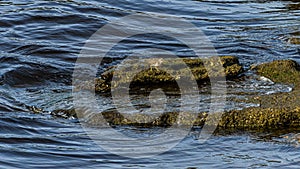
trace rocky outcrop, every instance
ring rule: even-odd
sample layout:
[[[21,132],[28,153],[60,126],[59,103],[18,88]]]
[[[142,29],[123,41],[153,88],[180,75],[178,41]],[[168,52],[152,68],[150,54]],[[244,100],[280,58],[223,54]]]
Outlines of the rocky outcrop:
[[[270,79],[274,82],[281,83],[292,84],[296,86],[297,88],[300,84],[299,85],[300,79],[300,67],[298,63],[292,60],[279,60],[268,63],[265,63],[257,66],[253,66],[252,69],[256,71],[258,75],[264,76]]]
[[[235,110],[224,112],[221,119],[218,124],[218,129],[251,130],[264,130],[290,128],[300,128],[300,104],[299,100],[300,96],[299,84],[300,80],[300,75],[299,66],[295,61],[289,60],[281,60],[252,67],[258,74],[266,77],[277,83],[286,83],[294,85],[294,90],[289,93],[280,93],[269,95],[250,97],[248,98],[248,102],[254,102],[261,105],[258,107],[252,107],[239,110]],[[200,112],[196,115],[188,112],[183,113],[185,118],[179,119],[179,112],[168,112],[163,114],[158,118],[154,120],[149,119],[149,116],[140,114],[127,115],[131,118],[126,118],[120,114],[115,110],[104,112],[100,115],[105,118],[107,122],[113,125],[130,125],[147,127],[160,126],[166,127],[173,125],[188,125],[203,126],[206,120],[208,114],[205,112]],[[91,123],[96,124],[98,115],[92,118]],[[195,118],[192,121],[191,118]],[[193,122],[193,124],[189,123]]]
[[[93,89],[93,85],[95,85],[95,91],[101,93],[110,92],[110,89],[115,87],[119,85],[131,83],[131,87],[143,85],[149,86],[159,84],[163,84],[163,86],[166,86],[174,84],[176,80],[180,79],[189,81],[190,80],[195,80],[199,83],[206,82],[213,78],[223,77],[230,78],[235,78],[243,72],[243,67],[239,63],[238,58],[231,56],[223,56],[221,57],[214,57],[203,59],[196,58],[182,59],[178,58],[174,59],[168,58],[162,60],[159,66],[155,66],[155,61],[159,62],[158,58],[154,59],[134,60],[135,59],[129,60],[118,67],[117,66],[113,67],[101,74],[101,77],[95,79],[95,83],[93,84],[86,82],[82,82],[79,89]],[[141,67],[142,64],[150,66]]]
[[[280,60],[258,65],[251,68],[254,71],[259,75],[264,76],[274,81],[272,82],[290,84],[294,89],[288,93],[278,93],[269,95],[253,96],[249,96],[245,102],[257,103],[260,107],[255,107],[245,108],[241,110],[233,110],[222,113],[222,117],[218,124],[218,129],[221,130],[275,130],[283,129],[300,128],[300,104],[299,100],[300,96],[300,67],[297,62],[290,60]],[[196,115],[189,112],[181,112],[180,116],[178,112],[167,112],[162,114],[153,120],[149,115],[141,114],[127,114],[126,117],[113,109],[92,116],[88,119],[88,123],[96,125],[104,120],[111,125],[129,125],[147,127],[159,126],[164,127],[168,127],[174,125],[195,125],[193,126],[213,125],[206,121],[208,116],[208,112],[200,112]],[[228,77],[237,77],[242,70],[236,58],[232,57],[221,57],[222,64],[225,68],[227,78]],[[146,79],[156,82],[160,82],[159,78],[154,77],[154,73],[158,73],[160,70],[152,70],[150,69],[144,72],[147,77],[142,77],[136,78],[136,84],[141,83],[146,81]],[[186,64],[193,68],[193,73],[203,69],[203,61],[197,60],[191,60],[187,59]],[[204,73],[198,76],[197,80],[207,80],[208,76]],[[73,110],[71,111],[57,111],[53,114],[66,113],[71,112],[72,116],[75,114]],[[109,79],[113,72],[113,68],[111,72],[105,72],[104,75]],[[166,76],[163,81],[168,82],[173,79]],[[209,118],[220,115],[221,114],[217,112]],[[81,115],[77,113],[76,115]]]

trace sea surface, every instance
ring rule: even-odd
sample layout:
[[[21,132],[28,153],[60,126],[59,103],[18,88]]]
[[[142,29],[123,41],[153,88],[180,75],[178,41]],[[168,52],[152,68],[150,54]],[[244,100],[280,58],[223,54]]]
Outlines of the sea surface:
[[[198,129],[193,129],[180,143],[170,150],[161,154],[148,158],[128,158],[117,155],[105,150],[90,138],[76,118],[66,116],[63,110],[73,109],[72,84],[72,76],[75,64],[81,50],[86,42],[98,29],[115,20],[133,14],[140,14],[159,17],[169,16],[187,21],[200,28],[212,44],[220,56],[227,55],[237,56],[246,70],[252,65],[279,59],[292,59],[300,63],[300,46],[292,43],[291,38],[300,38],[300,4],[299,0],[284,1],[216,0],[113,0],[33,0],[6,0],[0,2],[0,168],[277,168],[298,168],[300,164],[300,150],[296,141],[284,139],[288,136],[297,133],[297,131],[288,131],[260,133],[243,132],[239,133],[213,135],[204,143],[198,142]],[[148,34],[135,37],[122,42],[111,54],[104,59],[98,71],[103,71],[110,66],[119,64],[126,56],[129,50],[139,49],[141,51],[156,47],[176,53],[180,57],[191,57],[191,52],[173,39],[155,37]],[[256,77],[250,72],[246,72],[244,81],[228,81],[228,97],[236,97],[241,93],[262,95],[280,92],[287,92],[291,90],[291,86],[274,84],[260,77]],[[160,128],[137,128],[126,126],[119,126],[114,129],[126,135],[141,138],[146,137],[163,129]],[[200,109],[206,110],[209,102],[209,87],[202,86]],[[104,110],[110,109],[114,106],[108,96],[96,96],[101,103],[99,107]],[[132,97],[135,106],[143,109],[147,109],[147,98]],[[235,109],[260,105],[228,102],[225,109]],[[170,108],[179,107],[176,98],[171,98]],[[170,24],[165,30],[172,29]]]

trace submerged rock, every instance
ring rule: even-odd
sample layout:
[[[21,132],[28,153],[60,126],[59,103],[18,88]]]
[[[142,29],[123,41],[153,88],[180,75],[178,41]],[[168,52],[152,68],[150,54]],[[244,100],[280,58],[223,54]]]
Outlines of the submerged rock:
[[[52,115],[56,117],[60,117],[65,118],[73,117],[76,118],[77,116],[75,109],[71,108],[69,109],[58,109],[54,110],[51,112],[49,113]]]

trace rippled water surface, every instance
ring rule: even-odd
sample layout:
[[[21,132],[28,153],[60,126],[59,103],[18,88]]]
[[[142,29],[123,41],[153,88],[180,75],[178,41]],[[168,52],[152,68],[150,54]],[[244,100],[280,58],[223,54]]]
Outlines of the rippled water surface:
[[[79,53],[88,38],[100,28],[111,21],[130,14],[139,13],[161,17],[166,14],[175,17],[185,19],[200,28],[214,45],[219,55],[230,55],[237,56],[246,69],[251,65],[279,59],[293,59],[300,62],[300,47],[291,39],[300,37],[300,4],[298,0],[288,1],[258,1],[234,0],[230,1],[174,0],[165,0],[161,1],[151,0],[119,0],[107,1],[52,0],[46,1],[37,0],[17,1],[0,1],[0,113],[0,168],[51,168],[55,167],[76,168],[216,168],[246,167],[250,168],[275,167],[292,167],[297,168],[300,163],[299,147],[297,143],[287,141],[279,134],[266,134],[262,136],[251,133],[212,136],[205,144],[200,144],[197,138],[197,130],[193,131],[175,147],[169,151],[157,156],[147,159],[131,159],[114,155],[104,150],[89,138],[76,118],[63,118],[51,115],[54,110],[72,109],[72,72]],[[105,68],[116,64],[128,54],[128,49],[146,50],[150,47],[158,47],[175,53],[181,57],[191,57],[191,51],[172,39],[160,39],[146,35],[132,38],[120,44],[104,61],[100,71]],[[246,80],[228,82],[228,96],[233,97],[238,93],[246,92],[256,94],[268,94],[281,91],[288,92],[291,87],[266,82],[257,77],[246,75]],[[119,127],[115,129],[129,135],[139,137],[157,132],[159,128],[150,129],[127,127]],[[103,111],[112,108],[110,100],[105,97],[99,97]],[[246,105],[228,102],[226,108],[230,109],[256,105]],[[204,103],[208,96],[205,86],[201,92]],[[136,105],[143,107],[142,101]],[[176,108],[176,96],[173,102]]]

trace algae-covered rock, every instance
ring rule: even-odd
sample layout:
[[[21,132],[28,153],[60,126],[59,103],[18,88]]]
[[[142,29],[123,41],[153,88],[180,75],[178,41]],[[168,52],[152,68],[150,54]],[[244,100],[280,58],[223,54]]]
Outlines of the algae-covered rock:
[[[241,110],[231,110],[222,113],[222,117],[218,124],[218,130],[268,130],[294,128],[300,128],[300,70],[297,62],[290,60],[280,60],[259,65],[252,68],[260,75],[268,78],[277,83],[285,83],[294,85],[294,90],[288,93],[284,92],[269,95],[249,96],[248,101],[257,103],[260,107],[255,107],[245,108]],[[129,114],[125,116],[114,109],[112,110],[98,113],[90,116],[87,122],[97,126],[100,123],[108,123],[111,125],[127,125],[147,127],[155,127],[153,126],[168,127],[174,125],[199,126],[215,124],[209,124],[208,118],[213,119],[221,114],[217,112],[209,116],[207,112],[201,112],[194,114],[190,112],[185,112],[181,113],[175,112],[166,112],[154,119],[150,116],[146,114]],[[157,82],[162,82],[167,84],[175,78],[167,73],[155,67],[150,67],[148,69],[141,71],[141,75],[136,75],[133,81],[138,84],[142,83]],[[213,66],[214,62],[210,64],[209,60],[189,59],[184,59],[185,64],[189,67],[197,80],[205,80],[209,79],[208,74],[204,67],[205,63]],[[235,57],[221,57],[221,64],[224,68],[227,77],[235,77],[243,70]],[[101,78],[96,79],[96,90],[101,91],[109,90],[112,77],[116,68],[111,68],[102,74]],[[166,65],[179,70],[184,71],[184,67],[181,66],[182,62],[175,60],[171,65]],[[66,114],[75,115],[73,110],[64,111],[62,110],[56,110],[55,114]],[[125,67],[121,70],[131,70],[133,67]],[[217,77],[218,73],[212,75]],[[127,80],[121,82],[127,83]],[[82,118],[80,115],[78,118]]]
[[[241,110],[235,110],[224,112],[221,119],[218,124],[218,130],[271,130],[275,129],[296,128],[300,128],[300,107],[296,107],[292,109],[278,108],[248,108]],[[91,125],[101,126],[102,122],[112,125],[126,125],[142,127],[157,127],[184,126],[196,126],[203,127],[204,124],[208,125],[215,125],[215,123],[211,124],[206,122],[208,115],[209,114],[205,112],[201,112],[194,114],[187,112],[183,112],[183,116],[179,116],[179,112],[169,112],[163,113],[160,117],[153,120],[150,120],[148,115],[140,114],[127,114],[126,116],[131,118],[126,118],[121,114],[116,111],[109,111],[107,112],[103,112],[90,117],[88,123]],[[213,118],[214,114],[209,117]],[[216,116],[218,115],[216,112]]]
[[[84,121],[90,125],[101,126],[104,124],[102,123],[107,123],[112,126],[117,125],[125,125],[143,127],[160,127],[181,126],[203,126],[205,122],[205,118],[207,117],[207,113],[203,113],[195,114],[187,112],[180,112],[182,113],[174,112],[166,112],[160,115],[158,118],[152,119],[152,117],[148,115],[144,114],[126,114],[126,116],[123,115],[125,114],[121,114],[115,110],[109,110],[111,111],[107,111],[99,113],[93,114],[88,120]]]
[[[248,108],[241,110],[234,110],[224,113],[222,119],[219,123],[219,128],[227,129],[232,128],[241,130],[250,129],[260,130],[275,129],[291,128],[300,127],[300,107],[294,107],[293,109],[287,108],[265,108],[251,107],[253,108]]]
[[[249,101],[254,102],[258,102],[259,107],[252,107],[239,110],[233,110],[222,113],[222,117],[218,124],[218,129],[225,130],[231,129],[246,130],[267,130],[291,128],[300,128],[300,104],[299,100],[300,96],[299,84],[300,80],[299,81],[300,75],[299,66],[295,61],[289,60],[282,60],[261,64],[252,68],[260,75],[264,76],[275,82],[293,84],[296,89],[289,93],[278,93],[270,95],[255,96],[254,98],[249,97]],[[203,126],[204,124],[209,125],[215,125],[213,124],[207,124],[206,120],[208,116],[208,114],[204,112],[200,112],[197,114],[185,113],[186,119],[194,118],[194,120],[178,120],[178,113],[174,112],[168,112],[163,114],[158,118],[149,122],[148,116],[144,115],[132,115],[131,120],[127,119],[117,112],[106,112],[102,114],[109,123],[113,125],[128,125],[148,127],[151,126],[160,126],[183,125]],[[186,62],[189,66],[194,65],[200,65],[201,62],[196,63],[189,60]],[[224,61],[222,64],[228,63],[231,67],[237,61],[228,60],[230,61]],[[210,115],[211,119],[215,115]],[[219,113],[215,113],[216,117]],[[143,123],[137,123],[137,121],[141,122]]]
[[[237,58],[232,56],[224,56],[220,57],[214,57],[202,59],[196,58],[183,58],[185,59],[177,58],[157,58],[138,60],[132,59],[125,62],[120,66],[116,66],[109,69],[102,74],[100,78],[95,78],[95,92],[106,92],[110,91],[110,89],[122,84],[142,85],[148,85],[159,84],[168,85],[176,83],[176,80],[180,79],[189,81],[190,80],[195,80],[199,83],[203,82],[208,81],[212,78],[224,77],[229,78],[233,78],[238,76],[243,70]],[[87,89],[92,84],[85,84]]]
[[[232,127],[238,129],[272,129],[295,128],[300,128],[300,104],[299,100],[300,96],[300,90],[299,86],[300,78],[300,72],[299,65],[297,62],[290,60],[279,60],[268,63],[265,63],[251,68],[256,71],[258,75],[264,76],[274,81],[272,82],[289,84],[294,86],[294,90],[288,93],[284,92],[270,95],[266,95],[250,97],[249,100],[250,101],[258,103],[261,106],[257,107],[246,108],[241,110],[234,110],[224,113],[222,121],[221,120],[218,127],[224,128],[228,128]]]
[[[284,83],[294,84],[294,85],[298,86],[300,81],[300,67],[298,63],[292,60],[278,60],[268,63],[266,63],[253,67],[254,71],[255,69],[259,75],[264,76],[272,80],[273,82]]]

